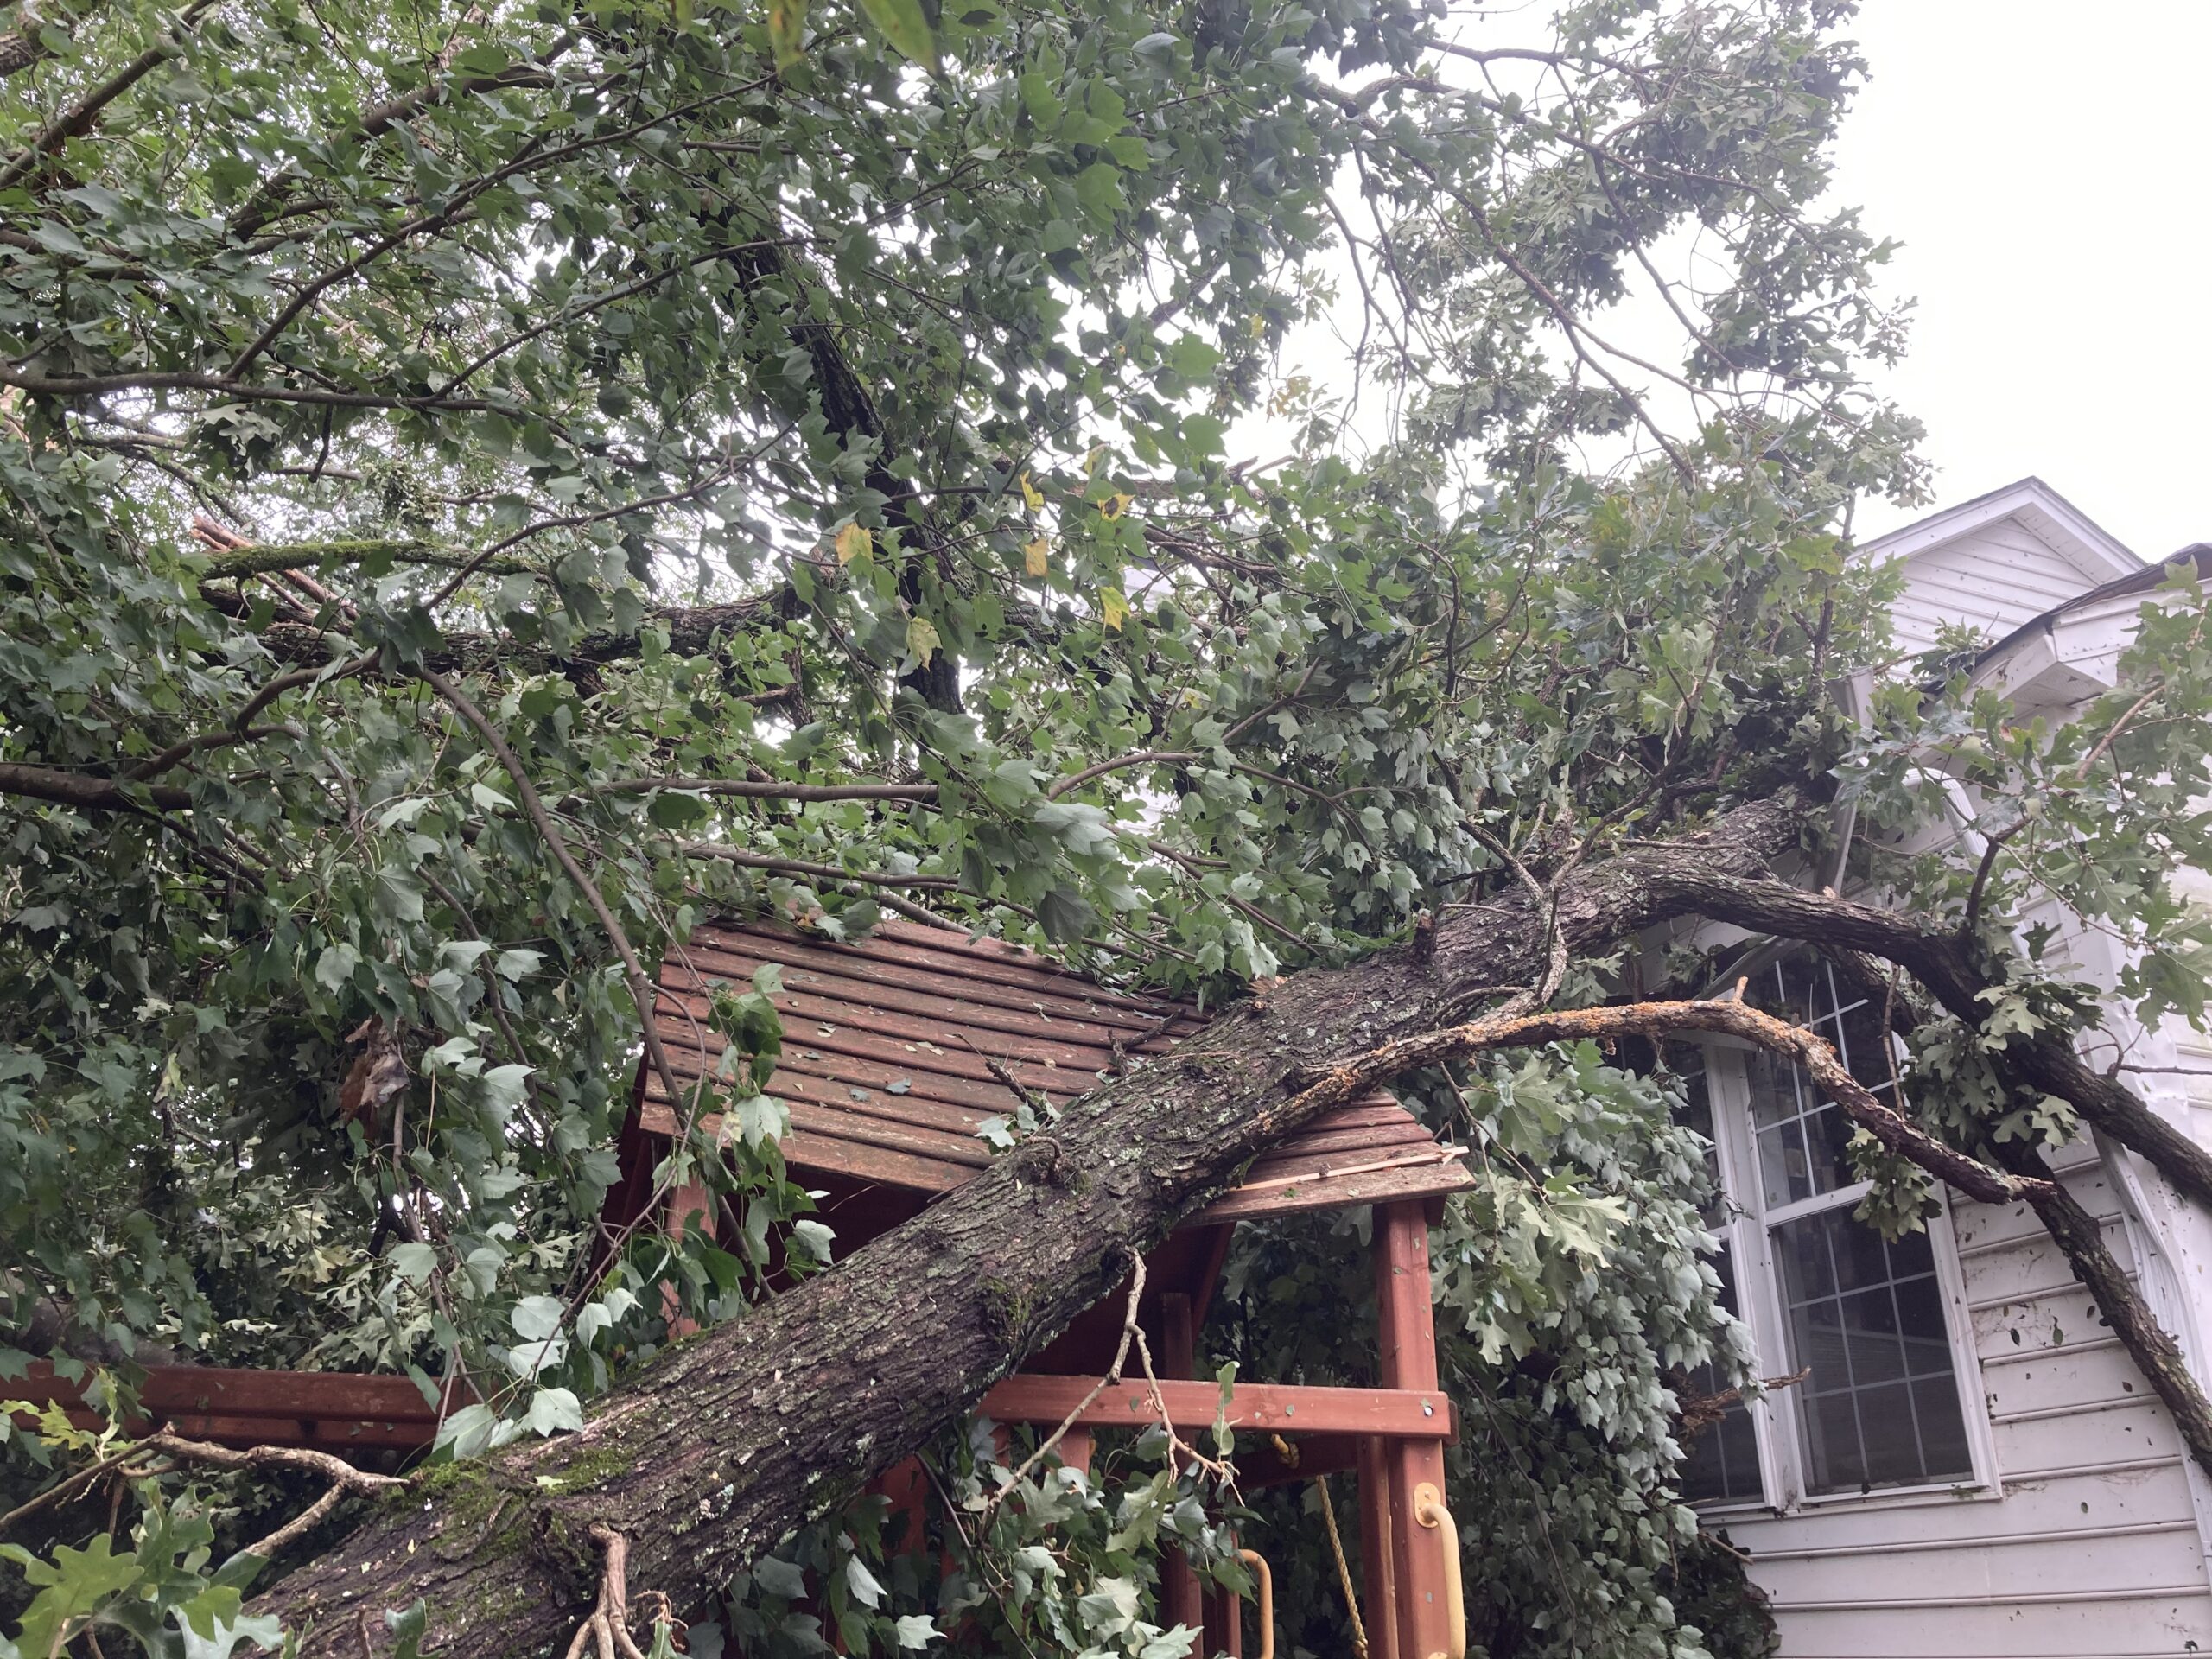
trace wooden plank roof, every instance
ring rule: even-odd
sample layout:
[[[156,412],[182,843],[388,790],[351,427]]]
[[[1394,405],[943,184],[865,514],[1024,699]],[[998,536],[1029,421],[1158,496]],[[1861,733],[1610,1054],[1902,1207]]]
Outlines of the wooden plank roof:
[[[988,1061],[1059,1105],[1092,1090],[1122,1055],[1156,1054],[1207,1020],[1191,1003],[1107,989],[1040,956],[1003,943],[903,922],[886,923],[861,944],[836,944],[762,921],[727,920],[704,924],[663,964],[658,1010],[674,1071],[686,1083],[718,1062],[724,1045],[708,1020],[708,1001],[716,983],[743,988],[764,963],[780,969],[784,1050],[770,1089],[791,1113],[785,1154],[791,1168],[925,1193],[949,1190],[971,1178],[993,1155],[978,1127],[1015,1104]],[[1326,1113],[1252,1166],[1242,1185],[1204,1213],[1209,1222],[1450,1192],[1470,1185],[1459,1147],[1442,1146],[1395,1099],[1380,1090]],[[648,1069],[641,1095],[640,1126],[654,1134],[673,1134],[676,1120],[658,1078]]]

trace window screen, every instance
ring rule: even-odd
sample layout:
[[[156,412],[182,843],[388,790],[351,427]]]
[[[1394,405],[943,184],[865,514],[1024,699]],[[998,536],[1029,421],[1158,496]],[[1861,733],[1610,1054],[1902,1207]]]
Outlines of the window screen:
[[[1802,1428],[1808,1491],[1836,1492],[1882,1484],[1928,1484],[1971,1474],[1972,1467],[1942,1294],[1928,1234],[1914,1233],[1891,1244],[1853,1217],[1860,1189],[1844,1151],[1851,1127],[1795,1064],[1761,1051],[1743,1057],[1764,1211],[1797,1208],[1769,1228],[1790,1347],[1790,1368],[1809,1375],[1791,1390]],[[1896,1073],[1878,1004],[1847,994],[1825,958],[1798,952],[1756,977],[1754,1001],[1825,1037],[1859,1079],[1878,1096],[1894,1094]]]
[[[1972,1472],[1940,1288],[1926,1233],[1911,1234],[1891,1244],[1841,1206],[1785,1222],[1773,1230],[1795,1364],[1811,1373],[1796,1389],[1805,1435],[1808,1491],[1835,1491],[1885,1484],[1924,1484]]]
[[[1691,1503],[1759,1501],[1764,1495],[1758,1463],[1756,1429],[1749,1409],[1739,1399],[1729,1405],[1719,1421],[1704,1428],[1688,1444],[1677,1478],[1681,1495]],[[1684,1393],[1685,1402],[1716,1395],[1727,1386],[1710,1363],[1690,1372]],[[1721,1304],[1732,1315],[1739,1313],[1731,1253],[1724,1248],[1714,1262],[1721,1281]]]

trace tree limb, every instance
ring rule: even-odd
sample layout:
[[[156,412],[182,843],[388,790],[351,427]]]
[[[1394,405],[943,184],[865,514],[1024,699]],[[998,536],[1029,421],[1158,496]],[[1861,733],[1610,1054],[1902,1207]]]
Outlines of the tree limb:
[[[188,32],[215,0],[192,0],[169,29],[162,29],[150,47],[54,118],[0,168],[0,191],[17,184],[61,144],[92,130],[104,108],[150,72],[179,51],[178,34]]]
[[[1707,877],[1701,874],[1688,877],[1676,895],[1681,904],[1711,918],[1821,945],[1864,951],[1897,963],[1929,990],[1946,1011],[1976,1030],[1989,1010],[1984,995],[2002,984],[1978,965],[1974,946],[1949,928],[1925,925],[1909,916],[1808,891],[1766,877]],[[2143,1156],[2196,1203],[2212,1210],[2212,1154],[2160,1116],[2124,1084],[2093,1071],[2075,1050],[2069,1033],[2046,1031],[2014,1034],[1992,1057],[2001,1077],[2021,1087],[2065,1100],[2088,1121]]]
[[[105,811],[143,811],[149,806],[163,810],[188,810],[194,803],[191,791],[181,787],[124,781],[111,778],[35,765],[0,762],[0,795],[22,797],[86,810]]]

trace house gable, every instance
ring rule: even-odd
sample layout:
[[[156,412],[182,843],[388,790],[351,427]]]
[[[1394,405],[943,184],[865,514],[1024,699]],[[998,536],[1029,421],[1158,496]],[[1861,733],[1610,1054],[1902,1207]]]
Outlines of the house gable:
[[[1993,642],[2087,592],[2143,569],[2140,559],[2038,479],[2030,477],[1942,512],[1865,545],[1858,556],[1875,563],[1902,564],[1905,585],[1892,613],[1898,649],[1907,655],[1929,650],[1944,625],[1966,623]]]

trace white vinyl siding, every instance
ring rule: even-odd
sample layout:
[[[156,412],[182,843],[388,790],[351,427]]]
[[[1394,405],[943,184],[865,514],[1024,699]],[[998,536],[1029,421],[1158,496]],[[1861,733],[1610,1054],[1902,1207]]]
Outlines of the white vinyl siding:
[[[2130,1659],[2212,1651],[2212,1602],[2203,1540],[2212,1529],[2212,1487],[2189,1460],[2171,1421],[2034,1215],[2024,1207],[1953,1202],[1947,1256],[1957,1300],[1954,1322],[1985,1479],[1957,1490],[1783,1501],[1778,1508],[1710,1506],[1707,1516],[1752,1556],[1750,1576],[1770,1595],[1786,1659]],[[1865,556],[1902,561],[1904,588],[1894,615],[1900,652],[1926,650],[1942,623],[1970,623],[1993,642],[2133,569],[2133,555],[2031,479],[1941,513],[1870,545]],[[2117,1153],[2110,1164],[2086,1135],[2052,1159],[2069,1190],[2102,1224],[2109,1247],[2205,1376],[2202,1344],[2212,1329],[2212,1220]],[[2023,709],[2058,717],[2107,683],[2145,594],[2113,597],[2063,613],[1984,671]],[[2091,1039],[2091,1061],[2109,1064],[2116,1040],[2147,1071],[2132,1078],[2154,1109],[2212,1145],[2212,1043],[2170,1022],[2145,1034],[2113,1009],[2108,1035]],[[2053,951],[2078,950],[2085,976],[2109,985],[2120,966],[2106,940],[2059,938]],[[1769,1501],[1782,1496],[1769,1458]]]
[[[1713,1516],[1752,1558],[1751,1577],[1770,1597],[1787,1659],[1881,1655],[1886,1659],[2116,1659],[2212,1650],[2212,1597],[2183,1450],[2174,1428],[2032,1213],[2024,1207],[1955,1203],[1950,1224],[1999,1496],[1882,1497],[1806,1505],[1787,1513],[1732,1511]],[[2100,1163],[2084,1142],[2059,1160],[2069,1191],[2107,1224],[2107,1236],[2125,1263],[2132,1260],[2118,1200]]]
[[[1981,630],[1986,642],[1993,642],[2096,585],[2088,577],[2019,524],[2008,518],[1908,560],[1904,591],[1893,609],[1892,619],[1899,650],[1909,655],[1929,649],[1941,625],[1963,622]],[[1994,570],[2002,570],[2002,580],[1992,580]]]

